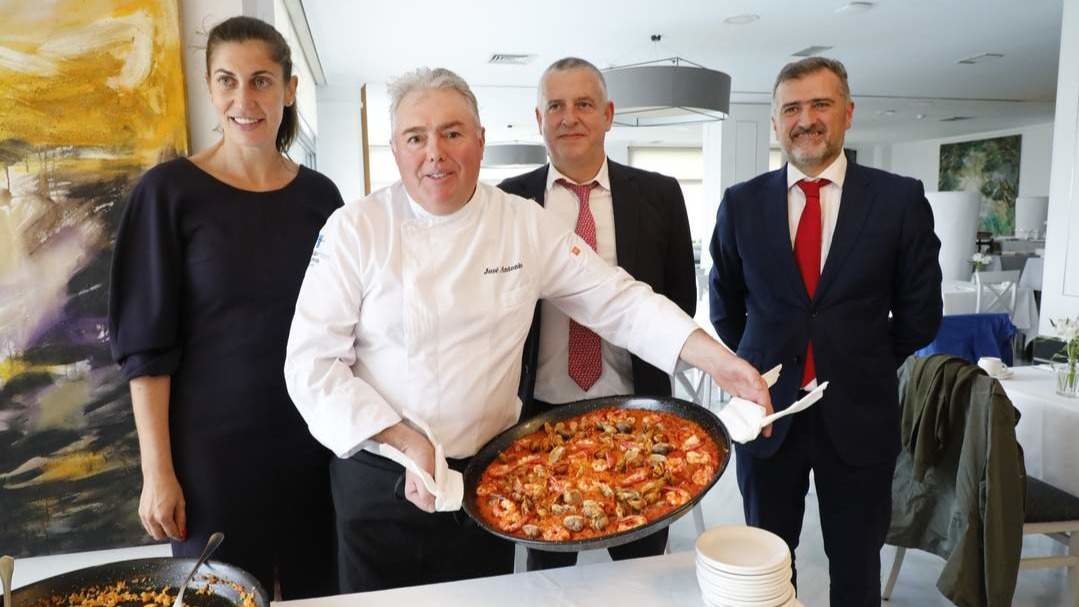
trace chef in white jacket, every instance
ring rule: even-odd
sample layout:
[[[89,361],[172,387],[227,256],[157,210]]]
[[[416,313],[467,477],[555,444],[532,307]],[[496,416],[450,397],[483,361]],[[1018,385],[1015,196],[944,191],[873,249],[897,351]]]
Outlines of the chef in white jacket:
[[[486,442],[518,420],[522,350],[537,299],[546,299],[612,343],[671,373],[680,360],[705,370],[726,390],[771,409],[767,388],[757,371],[699,329],[677,306],[596,255],[583,240],[551,219],[541,206],[477,182],[484,143],[476,99],[466,83],[450,70],[421,68],[391,83],[392,150],[402,181],[335,211],[320,234],[297,302],[287,350],[285,375],[290,395],[315,437],[338,455],[330,471],[337,515],[341,591],[356,592],[512,572],[513,546],[477,528],[461,512],[434,512],[435,500],[413,472],[403,472],[401,465],[375,454],[380,443],[391,445],[433,475],[437,442],[452,468],[460,469]]]

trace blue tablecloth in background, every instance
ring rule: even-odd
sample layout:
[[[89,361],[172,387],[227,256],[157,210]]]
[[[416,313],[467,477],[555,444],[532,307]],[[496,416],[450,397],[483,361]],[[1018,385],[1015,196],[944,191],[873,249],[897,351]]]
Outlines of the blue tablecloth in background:
[[[985,356],[998,357],[1006,364],[1011,365],[1013,361],[1011,341],[1017,330],[1005,313],[983,314],[949,315],[944,316],[936,338],[927,346],[916,352],[915,356],[926,356],[939,353],[950,354],[961,357],[973,363],[977,363],[978,359]]]

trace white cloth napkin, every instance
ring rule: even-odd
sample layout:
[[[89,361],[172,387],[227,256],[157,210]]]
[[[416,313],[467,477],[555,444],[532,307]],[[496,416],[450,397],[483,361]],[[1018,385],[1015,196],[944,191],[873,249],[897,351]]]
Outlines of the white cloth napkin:
[[[778,419],[804,410],[819,400],[828,386],[828,382],[823,382],[818,387],[783,411],[767,416],[763,407],[751,401],[737,397],[732,398],[717,415],[724,424],[733,440],[743,444],[756,439],[762,429]],[[763,375],[769,387],[773,386],[778,378],[782,366],[778,366]]]
[[[434,478],[424,470],[417,463],[393,446],[383,443],[377,444],[377,453],[398,463],[418,476],[427,490],[435,496],[435,510],[440,512],[455,511],[461,508],[464,493],[463,476],[460,472],[449,468],[442,445],[433,435],[428,425],[422,420],[406,412],[401,413],[412,425],[425,434],[434,448],[435,474]]]

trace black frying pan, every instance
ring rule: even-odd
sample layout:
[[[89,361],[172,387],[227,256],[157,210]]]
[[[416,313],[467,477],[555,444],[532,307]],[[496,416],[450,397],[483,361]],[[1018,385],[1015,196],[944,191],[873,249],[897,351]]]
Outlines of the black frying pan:
[[[38,581],[12,591],[13,607],[29,607],[44,606],[50,597],[76,593],[86,587],[109,585],[125,580],[128,587],[134,590],[159,590],[164,586],[170,586],[169,593],[174,597],[180,585],[194,566],[196,559],[160,557],[121,561],[77,570]],[[247,592],[253,591],[256,607],[269,607],[270,602],[268,596],[255,577],[239,568],[222,562],[210,561],[201,567],[184,596],[184,605],[192,607],[226,607],[240,604],[240,593],[227,582],[235,582]],[[207,575],[212,575],[225,581],[211,584],[212,595],[197,593],[196,589],[206,586],[208,581]],[[147,579],[144,583],[132,583],[141,578]]]
[[[692,508],[715,483],[723,473],[730,458],[731,442],[728,432],[720,420],[706,408],[680,399],[628,396],[613,396],[568,403],[513,426],[490,441],[472,458],[464,473],[464,509],[480,527],[497,536],[527,547],[559,552],[565,552],[604,548],[621,545],[649,535],[668,526]],[[714,479],[689,501],[661,518],[639,527],[627,531],[590,539],[555,542],[538,539],[527,539],[505,533],[489,525],[482,517],[478,508],[476,490],[483,472],[494,459],[515,440],[538,430],[547,422],[553,423],[606,407],[651,410],[673,414],[696,423],[713,439],[721,451],[726,450],[728,456],[718,465]]]

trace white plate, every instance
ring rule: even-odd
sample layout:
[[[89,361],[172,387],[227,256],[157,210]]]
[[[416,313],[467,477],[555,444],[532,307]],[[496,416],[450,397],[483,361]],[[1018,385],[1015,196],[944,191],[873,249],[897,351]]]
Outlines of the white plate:
[[[707,530],[698,538],[695,545],[698,558],[717,569],[730,573],[755,574],[772,572],[790,564],[791,555],[786,543],[778,536],[765,530],[741,525],[724,525]]]
[[[702,591],[717,596],[721,596],[729,598],[742,598],[748,600],[756,600],[775,599],[781,597],[785,597],[792,586],[789,580],[774,584],[751,587],[740,586],[719,581],[715,581],[698,577],[698,583]]]
[[[740,588],[759,588],[782,584],[791,581],[791,568],[787,567],[763,576],[747,576],[726,574],[722,571],[717,571],[703,564],[697,564],[697,578],[704,578],[710,582],[721,584],[732,584]]]
[[[718,607],[787,607],[791,604],[790,602],[795,596],[795,592],[793,586],[789,586],[779,595],[762,600],[755,600],[738,597],[721,595],[712,593],[702,592],[702,597],[706,604]]]
[[[736,578],[755,578],[768,577],[785,573],[791,569],[792,563],[788,560],[779,562],[775,565],[755,570],[741,569],[728,563],[722,563],[710,560],[698,554],[697,562],[700,567],[705,567],[713,572]]]

